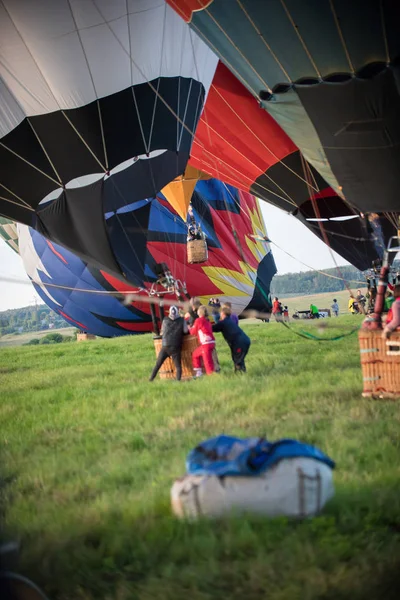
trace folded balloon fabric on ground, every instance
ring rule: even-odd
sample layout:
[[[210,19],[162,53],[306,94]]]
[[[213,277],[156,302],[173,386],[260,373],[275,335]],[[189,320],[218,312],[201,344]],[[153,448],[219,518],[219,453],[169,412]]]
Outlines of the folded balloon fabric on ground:
[[[171,489],[171,503],[174,514],[180,518],[219,517],[231,514],[254,513],[272,517],[281,516],[300,518],[313,516],[319,513],[325,504],[334,495],[333,478],[334,461],[317,448],[293,439],[282,439],[271,443],[262,438],[252,438],[242,439],[226,435],[221,435],[202,442],[189,453],[186,463],[187,474],[175,481]]]

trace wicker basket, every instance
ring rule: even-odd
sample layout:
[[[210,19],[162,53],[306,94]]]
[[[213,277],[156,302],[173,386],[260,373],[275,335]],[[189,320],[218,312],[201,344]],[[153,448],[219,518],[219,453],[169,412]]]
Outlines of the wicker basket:
[[[188,263],[191,264],[202,263],[207,262],[208,258],[208,250],[207,243],[205,239],[198,240],[187,241],[187,255]]]
[[[400,331],[393,332],[390,339],[386,340],[381,337],[382,330],[372,331],[359,330],[359,337],[361,364],[363,377],[363,396],[377,398],[400,398]]]
[[[95,340],[96,338],[96,336],[92,334],[84,333],[78,333],[77,336],[77,340],[78,342],[91,340]]]
[[[183,339],[181,358],[182,370],[182,380],[192,379],[193,375],[192,358],[192,353],[197,347],[199,345],[197,337],[185,335]],[[174,364],[171,358],[167,358],[159,371],[160,379],[175,379],[176,373]],[[154,338],[154,345],[157,358],[162,346],[162,337],[158,338]]]

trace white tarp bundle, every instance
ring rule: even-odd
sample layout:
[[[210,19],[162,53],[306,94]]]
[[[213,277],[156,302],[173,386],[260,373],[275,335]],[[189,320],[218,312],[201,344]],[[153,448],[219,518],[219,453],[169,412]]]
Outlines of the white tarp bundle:
[[[187,475],[175,481],[171,490],[171,500],[173,513],[180,518],[219,517],[231,514],[253,513],[272,517],[283,516],[302,518],[316,515],[334,494],[333,471],[328,465],[312,458],[299,457],[281,460],[271,468],[257,476],[228,476],[224,477]]]

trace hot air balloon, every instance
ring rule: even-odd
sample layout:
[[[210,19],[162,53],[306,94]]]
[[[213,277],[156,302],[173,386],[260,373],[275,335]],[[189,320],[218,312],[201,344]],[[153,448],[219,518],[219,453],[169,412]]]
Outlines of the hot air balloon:
[[[34,227],[48,238],[77,253],[81,258],[118,275],[124,273],[111,250],[105,227],[103,205],[115,211],[133,202],[153,197],[168,184],[185,173],[194,131],[217,64],[217,57],[184,23],[166,3],[153,0],[140,0],[119,2],[19,0],[6,0],[0,4],[0,45],[2,58],[0,72],[0,213],[9,218]]]
[[[234,69],[225,56],[232,44],[220,48],[220,40],[226,40],[212,11],[223,6],[224,2],[145,0],[111,3],[78,0],[67,4],[62,0],[47,3],[42,0],[4,0],[1,8],[1,47],[5,60],[0,68],[0,214],[36,228],[40,233],[78,254],[82,259],[120,277],[129,275],[112,250],[104,220],[104,207],[111,212],[155,196],[161,191],[184,220],[194,186],[206,173],[290,211],[335,250],[360,269],[365,269],[381,254],[372,232],[378,229],[383,236],[394,230],[391,222],[381,216],[382,210],[376,208],[379,222],[372,227],[359,205],[349,203],[319,146],[306,149],[297,132],[307,130],[296,103],[291,118],[264,111],[253,97],[257,95],[240,69]],[[232,33],[238,35],[236,49],[253,44],[245,32],[247,16]],[[237,15],[237,8],[245,2],[229,2],[229,8],[220,19]],[[205,34],[210,21],[215,25],[215,45]],[[215,50],[223,57],[230,70],[217,61]],[[180,16],[192,21],[189,28]],[[262,3],[267,9],[275,3]],[[245,54],[238,52],[240,62]]]
[[[236,0],[228,3],[223,0],[166,0],[222,60],[230,71],[286,133],[293,147],[275,151],[275,166],[249,174],[253,192],[260,182],[273,193],[258,190],[258,195],[286,209],[289,199],[286,192],[299,208],[293,212],[326,241],[348,260],[360,268],[366,269],[375,251],[381,254],[371,241],[375,240],[367,215],[374,212],[380,216],[380,230],[386,241],[395,233],[400,205],[397,192],[400,162],[399,127],[398,59],[400,55],[400,4],[392,0],[382,1],[306,0],[300,3],[293,0]],[[290,170],[307,181],[310,193],[307,199],[298,196],[286,179],[291,179]],[[251,123],[251,128],[262,141],[266,119]],[[225,97],[226,105],[235,108],[239,104],[229,92]],[[366,259],[361,258],[369,246]]]
[[[208,259],[205,263],[188,265],[186,258],[187,225],[172,207],[163,194],[105,213],[105,221],[112,250],[120,264],[124,266],[129,279],[137,284],[136,292],[145,299],[125,306],[118,294],[134,289],[131,284],[83,261],[78,256],[47,239],[34,229],[18,224],[18,235],[13,223],[3,223],[0,233],[3,238],[12,238],[19,247],[24,266],[36,290],[45,303],[72,325],[90,333],[105,337],[147,332],[153,329],[150,307],[146,301],[159,279],[157,269],[160,264],[167,264],[176,281],[191,295],[199,296],[206,304],[211,297],[219,297],[221,301],[230,301],[238,314],[246,308],[263,311],[269,308],[269,286],[276,269],[269,244],[263,240],[266,233],[259,206],[254,197],[213,179],[198,181],[192,197],[191,212],[196,223],[200,223],[207,237]],[[171,293],[166,293],[161,297],[174,300],[176,296],[174,288]]]
[[[10,247],[15,251],[18,252],[18,238],[17,225],[13,222],[0,216],[0,236],[7,244]]]

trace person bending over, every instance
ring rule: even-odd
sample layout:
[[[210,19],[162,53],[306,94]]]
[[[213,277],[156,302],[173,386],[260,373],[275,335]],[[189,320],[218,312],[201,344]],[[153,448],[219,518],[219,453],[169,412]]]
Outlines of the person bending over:
[[[221,332],[225,340],[228,344],[231,350],[231,354],[234,365],[235,372],[246,372],[245,362],[245,358],[249,350],[251,342],[248,336],[244,332],[231,318],[231,312],[229,308],[223,307],[220,312],[221,316],[220,321],[212,326],[213,332]]]
[[[232,312],[232,306],[231,302],[226,302],[222,304],[222,308],[228,308],[231,312],[230,317],[233,322],[237,325],[239,324],[239,320],[237,315],[236,314]]]
[[[149,380],[153,381],[162,365],[167,358],[171,357],[174,363],[176,371],[176,380],[180,380],[182,375],[181,358],[181,351],[184,334],[188,334],[188,328],[184,318],[180,316],[179,309],[175,306],[171,306],[169,310],[169,315],[163,319],[161,332],[162,336],[162,346]]]

